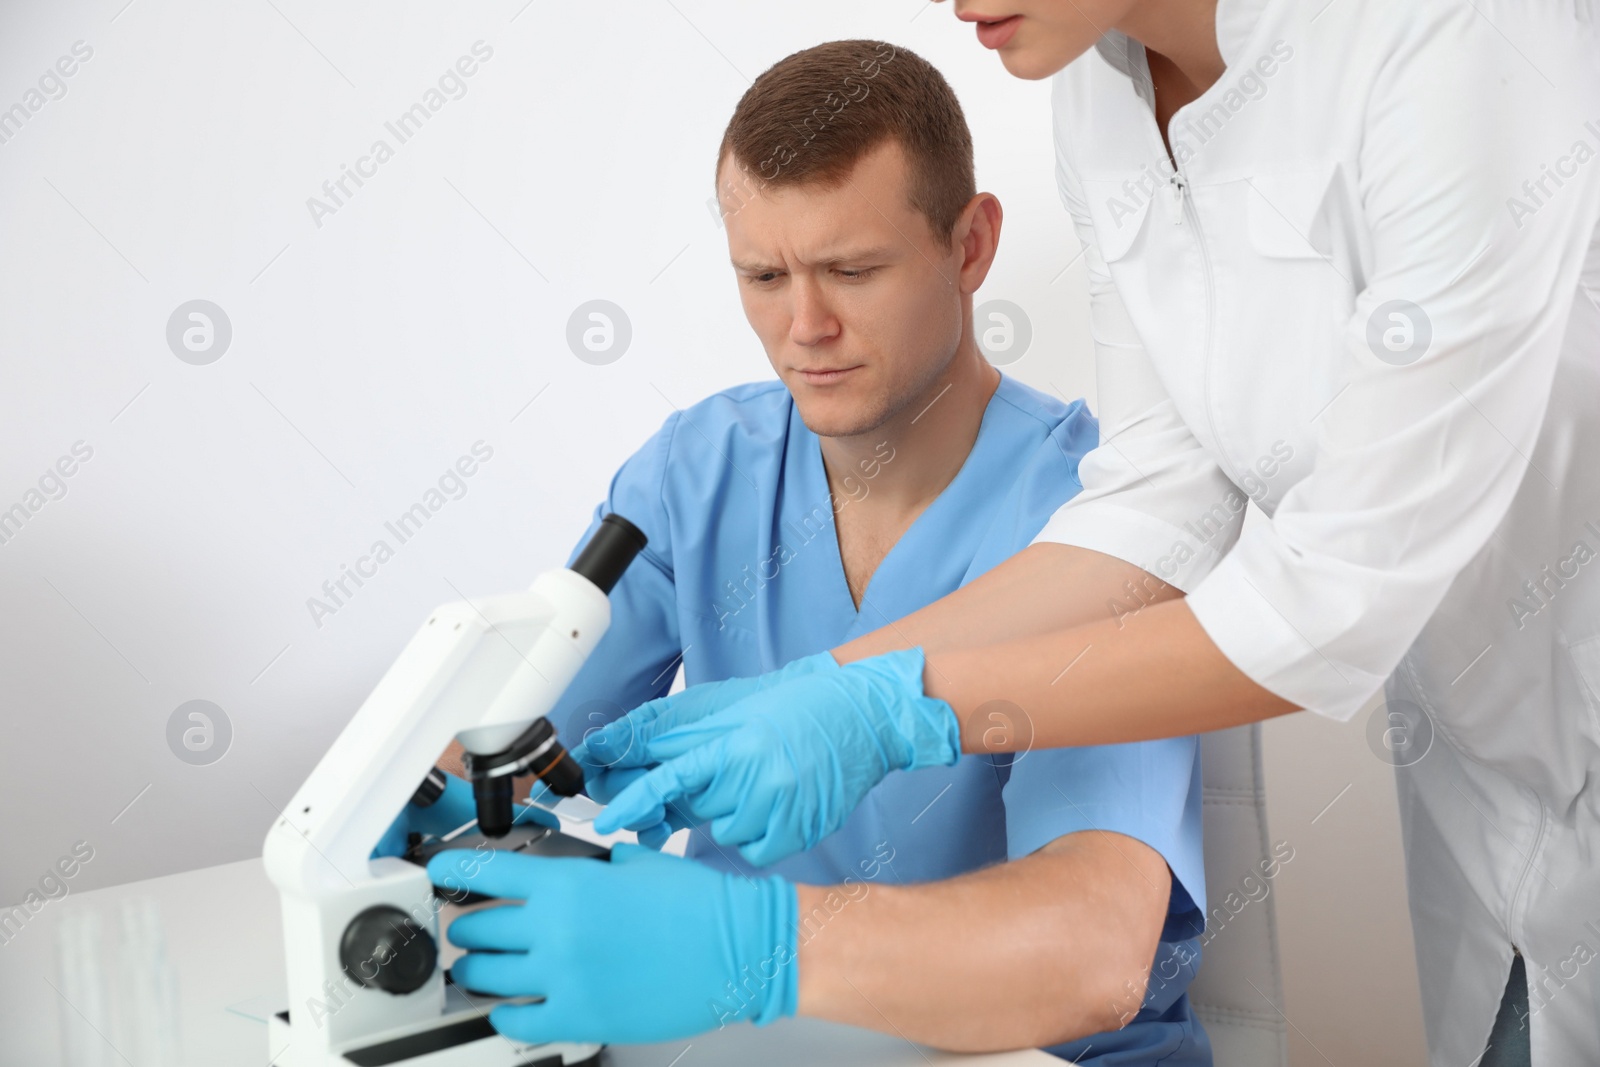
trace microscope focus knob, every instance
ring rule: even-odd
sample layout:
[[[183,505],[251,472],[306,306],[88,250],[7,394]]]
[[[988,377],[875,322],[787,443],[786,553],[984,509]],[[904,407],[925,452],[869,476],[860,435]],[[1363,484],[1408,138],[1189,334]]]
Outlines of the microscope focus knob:
[[[432,975],[437,963],[437,946],[428,931],[422,928],[405,912],[394,906],[378,905],[367,909],[355,916],[346,927],[340,943],[340,961],[347,974],[363,987],[383,990],[392,994],[408,994],[422,987]]]

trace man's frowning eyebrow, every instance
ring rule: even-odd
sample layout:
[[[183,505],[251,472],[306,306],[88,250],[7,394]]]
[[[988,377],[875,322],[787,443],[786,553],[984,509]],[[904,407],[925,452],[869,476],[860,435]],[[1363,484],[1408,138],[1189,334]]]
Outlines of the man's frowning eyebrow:
[[[835,251],[827,251],[807,261],[808,265],[833,266],[844,264],[860,265],[880,263],[894,257],[897,250],[894,246],[885,245],[867,248],[855,249],[848,248]],[[734,268],[741,273],[761,273],[783,269],[782,265],[729,259]]]

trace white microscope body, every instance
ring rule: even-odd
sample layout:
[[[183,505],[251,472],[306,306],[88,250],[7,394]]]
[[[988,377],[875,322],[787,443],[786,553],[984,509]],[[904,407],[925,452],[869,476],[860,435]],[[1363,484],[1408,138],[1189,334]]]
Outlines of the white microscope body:
[[[372,851],[453,737],[483,766],[503,765],[556,703],[610,624],[609,591],[646,539],[620,516],[608,516],[572,567],[542,573],[527,592],[441,606],[422,626],[275,822],[265,841],[264,866],[281,895],[290,1009],[269,1021],[269,1057],[274,1067],[570,1067],[597,1059],[599,1046],[566,1044],[524,1045],[496,1033],[487,1022],[488,1008],[499,1001],[448,986],[437,958],[441,932],[434,889],[424,868],[400,858],[370,858]],[[538,768],[569,760],[552,736],[526,755]],[[510,773],[533,773],[517,764],[494,771],[509,803]]]

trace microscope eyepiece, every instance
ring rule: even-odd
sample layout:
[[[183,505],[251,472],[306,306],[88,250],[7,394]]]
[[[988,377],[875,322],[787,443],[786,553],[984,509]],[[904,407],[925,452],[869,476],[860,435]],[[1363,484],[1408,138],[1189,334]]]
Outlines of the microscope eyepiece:
[[[622,516],[612,513],[603,517],[599,526],[570,568],[587,579],[608,595],[629,565],[649,541],[644,533]]]

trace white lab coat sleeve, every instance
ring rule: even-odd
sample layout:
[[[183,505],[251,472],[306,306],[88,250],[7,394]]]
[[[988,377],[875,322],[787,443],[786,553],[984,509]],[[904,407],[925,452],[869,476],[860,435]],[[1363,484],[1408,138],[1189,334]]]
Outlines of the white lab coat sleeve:
[[[1394,670],[1462,570],[1486,544],[1525,479],[1543,478],[1534,455],[1587,248],[1596,235],[1598,160],[1532,198],[1524,185],[1565,157],[1570,171],[1575,142],[1594,138],[1584,121],[1600,115],[1593,80],[1557,89],[1538,68],[1542,58],[1557,72],[1584,68],[1519,51],[1510,40],[1473,5],[1429,1],[1393,9],[1397,24],[1368,101],[1365,137],[1354,185],[1372,238],[1369,272],[1339,346],[1344,388],[1317,421],[1313,470],[1288,490],[1270,522],[1255,525],[1188,597],[1188,604],[1218,648],[1254,681],[1291,702],[1339,720],[1351,718]],[[1368,343],[1372,321],[1391,333],[1386,344]],[[1461,649],[1463,669],[1480,649]]]
[[[1096,362],[1100,444],[1081,460],[1078,473],[1084,490],[1057,510],[1033,542],[1068,543],[1122,559],[1186,591],[1221,561],[1221,554],[1237,540],[1245,499],[1193,435],[1163,385],[1123,303],[1097,243],[1083,189],[1069,162],[1070,147],[1057,139],[1057,186],[1074,223],[1087,265],[1091,328]],[[1211,524],[1198,538],[1190,531]]]

